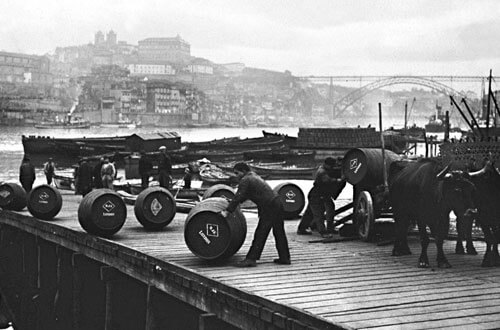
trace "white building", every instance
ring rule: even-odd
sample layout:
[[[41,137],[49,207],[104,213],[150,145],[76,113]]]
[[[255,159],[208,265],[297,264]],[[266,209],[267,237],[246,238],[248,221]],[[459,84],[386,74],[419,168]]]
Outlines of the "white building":
[[[128,64],[127,67],[129,70],[131,75],[175,75],[175,69],[171,65],[167,64],[144,64],[136,63],[134,64]]]

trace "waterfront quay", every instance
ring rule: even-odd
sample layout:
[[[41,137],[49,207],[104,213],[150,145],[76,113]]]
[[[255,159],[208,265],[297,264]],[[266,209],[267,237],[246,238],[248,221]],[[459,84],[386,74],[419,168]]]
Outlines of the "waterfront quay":
[[[162,231],[146,231],[135,218],[133,206],[127,204],[127,219],[123,228],[109,239],[88,235],[78,223],[77,210],[82,197],[62,190],[63,208],[52,221],[37,220],[27,211],[0,211],[0,287],[2,298],[14,315],[14,320],[19,329],[435,329],[493,329],[500,324],[500,268],[480,268],[485,246],[484,242],[475,242],[479,255],[454,255],[454,241],[445,241],[445,251],[453,269],[416,268],[420,245],[417,236],[410,236],[409,241],[413,256],[391,257],[392,244],[363,242],[335,235],[333,239],[322,240],[319,236],[296,236],[298,220],[287,220],[285,224],[292,260],[291,266],[273,264],[276,253],[272,234],[268,239],[263,255],[256,268],[235,268],[232,264],[244,257],[250,245],[257,222],[257,215],[253,212],[245,212],[248,228],[244,246],[227,261],[214,264],[202,260],[191,253],[184,241],[185,213],[177,213],[173,221]],[[337,201],[337,207],[351,202],[352,189],[345,189]],[[435,246],[431,243],[429,250],[431,266],[435,266]]]

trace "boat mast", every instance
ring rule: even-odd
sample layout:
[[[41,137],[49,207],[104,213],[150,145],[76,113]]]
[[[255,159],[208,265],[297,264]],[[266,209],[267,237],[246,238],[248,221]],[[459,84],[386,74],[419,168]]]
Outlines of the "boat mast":
[[[492,69],[490,69],[489,81],[488,86],[489,84],[488,91],[488,98],[487,109],[486,128],[486,140],[490,139],[489,138],[489,130],[490,112],[490,102],[491,89],[492,73]]]

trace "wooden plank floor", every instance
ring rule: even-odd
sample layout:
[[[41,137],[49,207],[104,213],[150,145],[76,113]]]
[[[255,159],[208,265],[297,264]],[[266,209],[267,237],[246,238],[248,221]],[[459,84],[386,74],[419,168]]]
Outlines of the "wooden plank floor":
[[[454,255],[454,241],[445,242],[445,251],[453,267],[449,269],[420,269],[416,267],[420,250],[418,238],[412,235],[409,240],[413,255],[400,257],[391,257],[392,245],[379,246],[374,243],[347,241],[332,243],[318,243],[320,236],[296,236],[297,220],[288,220],[285,225],[292,257],[292,265],[286,266],[276,265],[272,261],[277,255],[271,233],[257,268],[244,269],[233,267],[232,263],[243,258],[249,248],[257,221],[256,213],[245,213],[248,224],[248,232],[245,243],[238,253],[224,264],[211,265],[194,256],[184,243],[183,226],[187,214],[177,214],[171,224],[160,232],[149,232],[143,229],[134,216],[133,207],[128,206],[128,215],[125,227],[111,239],[118,244],[122,244],[159,259],[174,263],[192,271],[248,293],[316,315],[329,321],[360,329],[492,329],[500,327],[500,268],[480,268],[485,246],[483,242],[475,242],[479,256]],[[52,223],[79,231],[83,231],[77,220],[77,210],[81,197],[63,191],[63,209]],[[431,242],[429,253],[431,266],[435,266],[436,246]],[[347,190],[340,196],[339,205],[349,202],[352,191]],[[19,213],[29,215],[28,210]]]

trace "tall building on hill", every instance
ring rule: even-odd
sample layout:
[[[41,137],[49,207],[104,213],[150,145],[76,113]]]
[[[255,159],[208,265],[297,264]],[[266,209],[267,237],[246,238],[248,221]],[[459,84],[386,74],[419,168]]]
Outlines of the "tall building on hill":
[[[178,63],[186,62],[191,58],[190,51],[190,45],[178,35],[173,38],[149,38],[138,41],[138,53],[139,61],[169,62]]]
[[[105,40],[104,35],[102,31],[99,31],[95,33],[94,40],[94,44],[97,45],[101,45],[105,43]]]
[[[21,83],[50,84],[52,83],[52,76],[50,72],[50,59],[44,56],[40,56],[6,52],[0,52],[0,81],[6,82]]]
[[[106,42],[108,46],[115,46],[117,43],[117,34],[112,30],[111,30],[107,33]]]

